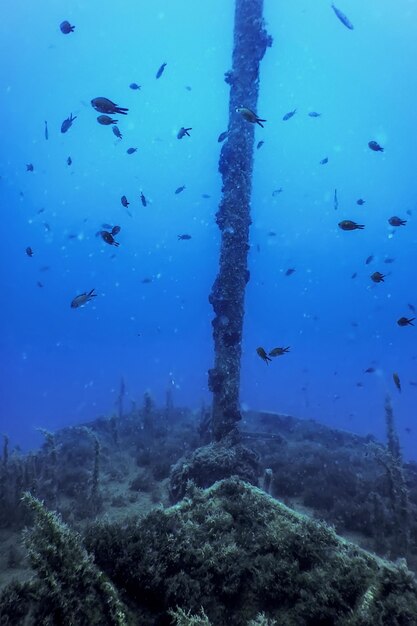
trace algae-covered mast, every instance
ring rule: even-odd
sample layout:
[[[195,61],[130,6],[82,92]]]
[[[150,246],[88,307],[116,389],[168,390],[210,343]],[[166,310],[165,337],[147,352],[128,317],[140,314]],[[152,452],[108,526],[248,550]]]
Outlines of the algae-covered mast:
[[[272,42],[265,29],[263,18],[263,0],[236,0],[235,11],[233,61],[232,70],[226,73],[226,81],[230,86],[229,117],[228,136],[222,147],[219,164],[223,185],[222,190],[223,196],[215,219],[221,231],[221,244],[219,270],[209,298],[214,310],[215,316],[212,322],[215,353],[214,367],[209,372],[209,387],[213,394],[212,426],[214,440],[219,441],[230,435],[237,436],[237,423],[240,418],[239,394],[242,329],[243,325],[245,288],[249,278],[247,260],[249,247],[250,203],[252,180],[254,137],[254,124],[248,123],[248,119],[235,110],[242,107],[256,112],[259,87],[259,66],[267,48]]]

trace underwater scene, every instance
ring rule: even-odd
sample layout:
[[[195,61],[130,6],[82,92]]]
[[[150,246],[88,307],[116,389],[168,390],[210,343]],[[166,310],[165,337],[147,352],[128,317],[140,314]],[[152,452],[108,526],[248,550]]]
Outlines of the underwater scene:
[[[127,0],[114,4],[77,0],[43,0],[41,4],[15,0],[0,21],[2,144],[0,154],[0,199],[3,212],[0,409],[0,625],[124,626],[417,626],[417,262],[417,71],[417,0],[314,0]]]

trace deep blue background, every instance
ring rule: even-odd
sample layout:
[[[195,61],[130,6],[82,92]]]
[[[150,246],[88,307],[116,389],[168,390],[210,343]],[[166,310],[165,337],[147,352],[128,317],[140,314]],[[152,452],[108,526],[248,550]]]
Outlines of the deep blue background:
[[[129,398],[140,403],[147,388],[159,403],[170,386],[176,403],[198,408],[202,400],[209,402],[206,370],[212,365],[211,309],[207,299],[217,268],[219,234],[214,219],[220,197],[218,134],[227,128],[228,88],[222,76],[231,66],[234,3],[230,0],[173,0],[145,2],[126,0],[119,3],[43,0],[41,4],[15,0],[0,21],[1,124],[0,193],[2,215],[0,429],[26,447],[37,442],[36,426],[52,429],[113,412],[121,375],[125,377]],[[267,120],[264,129],[256,128],[256,138],[266,142],[255,155],[250,260],[251,279],[247,290],[241,397],[243,406],[285,412],[363,433],[384,434],[383,402],[387,390],[392,396],[405,454],[416,457],[415,446],[417,383],[417,328],[399,328],[396,319],[412,314],[407,304],[416,304],[417,216],[416,196],[417,146],[416,1],[344,0],[339,4],[356,28],[346,30],[325,0],[265,0],[265,18],[274,43],[262,62],[258,113]],[[127,117],[116,116],[124,139],[119,142],[108,127],[99,126],[89,100],[102,95],[130,109]],[[111,248],[94,235],[104,222],[121,225],[119,249]],[[255,353],[257,347],[291,346],[291,352],[267,367]],[[82,309],[70,309],[71,298],[94,287],[99,296]],[[342,232],[336,225],[344,218],[366,224],[364,231]],[[386,220],[394,214],[409,220],[406,227],[394,230]],[[71,112],[78,117],[67,134],[60,134],[61,123]],[[75,32],[64,36],[58,26],[64,18],[76,25]],[[384,284],[373,284],[369,275],[376,270],[389,274]],[[192,127],[191,137],[178,141],[175,134],[182,125]],[[366,144],[375,139],[385,147],[385,153],[373,153]],[[398,372],[404,389],[400,395],[392,381],[392,372]],[[124,193],[130,202],[130,217],[119,201]],[[296,108],[296,116],[283,123],[282,115]],[[162,62],[168,63],[160,80],[154,78]],[[338,190],[339,210],[333,208],[334,188]],[[180,233],[192,234],[191,241],[177,241]],[[141,189],[149,201],[145,209],[139,200]],[[132,81],[143,86],[139,92],[128,88]],[[48,120],[49,140],[44,139],[44,120]],[[26,245],[34,249],[33,259],[25,254]],[[307,112],[318,111],[323,116],[311,119]],[[183,194],[173,194],[180,185],[187,185]],[[284,276],[289,267],[297,268],[293,276]],[[138,147],[136,154],[126,155],[128,147]],[[34,173],[26,172],[26,163],[34,164]],[[364,261],[371,253],[376,258],[367,266]],[[384,257],[395,257],[395,263],[384,264]],[[355,205],[358,197],[367,200],[362,207]],[[375,374],[363,374],[373,364]]]

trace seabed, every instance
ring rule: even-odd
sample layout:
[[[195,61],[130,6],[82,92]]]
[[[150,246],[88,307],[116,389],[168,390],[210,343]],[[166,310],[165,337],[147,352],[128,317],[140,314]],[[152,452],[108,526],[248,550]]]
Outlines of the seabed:
[[[325,427],[317,422],[264,411],[243,412],[239,443],[210,443],[209,411],[173,407],[171,400],[162,409],[155,407],[147,394],[142,409],[45,434],[45,441],[39,450],[23,456],[5,438],[0,480],[0,624],[134,624],[289,625],[417,624],[417,584],[412,570],[417,570],[417,464],[398,464],[391,450],[372,439]]]

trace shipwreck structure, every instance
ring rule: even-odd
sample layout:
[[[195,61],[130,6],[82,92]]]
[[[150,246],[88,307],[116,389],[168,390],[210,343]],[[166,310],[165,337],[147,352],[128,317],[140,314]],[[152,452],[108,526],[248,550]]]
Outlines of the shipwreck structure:
[[[226,73],[225,81],[230,85],[229,118],[227,138],[222,147],[219,164],[219,168],[222,178],[222,198],[216,218],[221,234],[221,245],[219,270],[209,298],[214,310],[215,316],[212,322],[215,353],[214,366],[209,372],[209,388],[213,395],[212,427],[213,439],[219,442],[229,436],[233,442],[238,440],[237,423],[240,419],[239,393],[242,331],[243,327],[245,290],[249,277],[247,261],[249,247],[250,205],[252,182],[254,138],[254,125],[245,120],[236,110],[241,106],[256,112],[259,87],[259,67],[266,50],[272,43],[272,38],[267,34],[263,19],[263,0],[236,0],[235,11],[233,59],[231,70]]]

